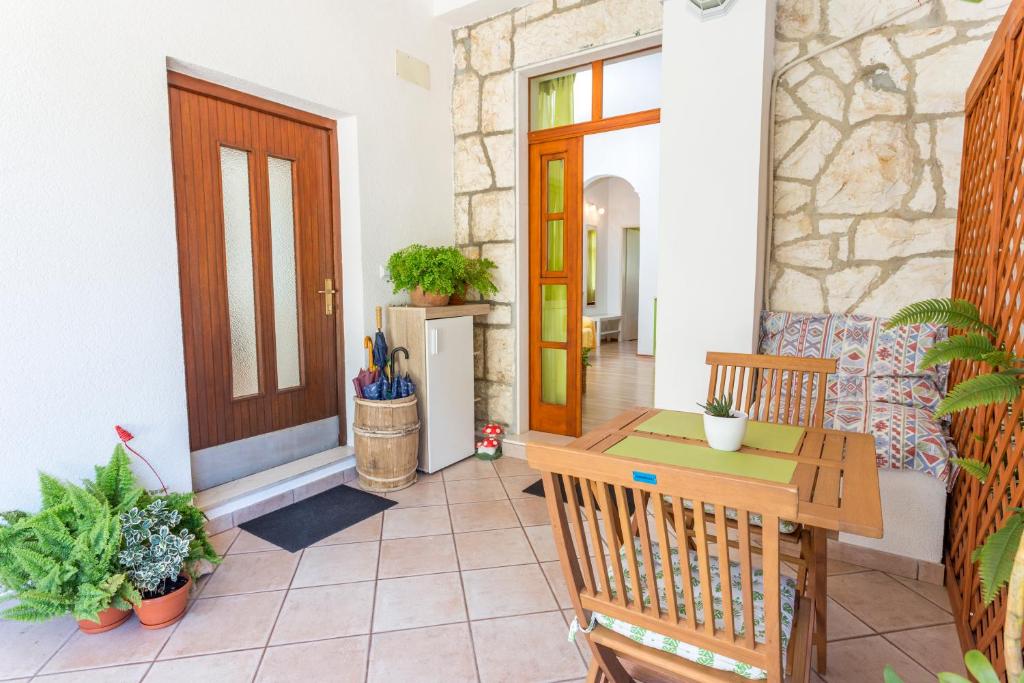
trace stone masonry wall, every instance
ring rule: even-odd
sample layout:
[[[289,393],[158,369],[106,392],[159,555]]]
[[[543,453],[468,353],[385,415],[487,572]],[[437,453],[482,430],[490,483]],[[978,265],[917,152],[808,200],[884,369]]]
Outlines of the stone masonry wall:
[[[454,140],[455,242],[469,255],[489,258],[498,264],[495,280],[500,290],[492,299],[492,311],[485,321],[475,325],[477,419],[510,424],[514,414],[515,338],[512,309],[515,303],[515,220],[514,69],[568,55],[593,47],[656,31],[661,27],[661,0],[539,0],[523,7],[453,31],[455,68],[452,98]]]
[[[950,294],[963,127],[964,93],[1007,6],[1007,0],[984,0],[980,5],[958,0],[932,0],[898,22],[795,67],[783,77],[777,96],[775,134],[775,221],[770,273],[770,308],[783,311],[852,312],[885,316],[913,300]],[[776,63],[778,67],[845,36],[850,36],[901,9],[912,7],[918,0],[778,0]]]

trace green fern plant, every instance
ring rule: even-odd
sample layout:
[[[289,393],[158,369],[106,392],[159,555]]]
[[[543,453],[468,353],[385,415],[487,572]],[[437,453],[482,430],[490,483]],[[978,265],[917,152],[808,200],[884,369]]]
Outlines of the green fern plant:
[[[984,322],[977,307],[968,301],[955,299],[930,299],[909,305],[892,317],[885,327],[922,323],[935,323],[966,331],[937,344],[925,354],[920,363],[922,369],[955,360],[976,361],[991,368],[990,372],[980,374],[956,384],[939,404],[935,415],[940,416],[984,405],[1013,403],[1020,396],[1024,382],[1024,361],[995,343],[996,332],[992,326]],[[1024,549],[1020,542],[1024,527],[1024,508],[1015,508],[1000,528],[988,536],[972,555],[972,561],[977,564],[984,602],[990,605],[1004,585],[1008,585],[1006,614],[1004,626],[1004,648],[1008,681],[1024,681],[1024,662],[1021,655],[1021,635],[1024,622]],[[987,659],[979,651],[964,658],[969,670],[982,683],[999,680]],[[955,462],[969,475],[984,483],[992,472],[990,464],[968,458],[953,458]],[[957,683],[967,680],[955,674],[939,674],[939,681]],[[886,682],[899,682],[899,677],[887,667]]]
[[[107,501],[87,489],[42,474],[39,483],[44,495],[44,508],[34,515],[21,512],[5,514],[0,529],[0,582],[19,602],[2,613],[3,618],[27,621],[41,621],[70,613],[78,620],[99,621],[99,612],[111,606],[126,610],[140,600],[140,595],[117,567],[117,554],[121,545],[120,520]]]

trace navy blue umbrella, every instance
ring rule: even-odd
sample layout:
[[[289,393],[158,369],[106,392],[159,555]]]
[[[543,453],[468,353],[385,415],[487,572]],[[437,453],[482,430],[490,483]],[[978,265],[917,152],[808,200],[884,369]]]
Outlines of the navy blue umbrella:
[[[387,375],[388,353],[388,348],[385,336],[382,330],[382,307],[376,306],[376,318],[377,330],[373,344],[373,357],[375,365],[383,372],[381,373]]]

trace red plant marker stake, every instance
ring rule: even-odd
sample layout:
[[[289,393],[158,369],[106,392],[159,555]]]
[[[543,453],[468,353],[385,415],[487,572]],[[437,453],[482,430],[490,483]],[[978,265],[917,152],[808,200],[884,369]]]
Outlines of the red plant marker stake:
[[[168,494],[168,490],[162,479],[156,470],[147,459],[127,443],[135,437],[132,434],[119,425],[115,425],[115,430],[118,437],[126,448],[133,454],[145,463],[157,478],[165,495]]]

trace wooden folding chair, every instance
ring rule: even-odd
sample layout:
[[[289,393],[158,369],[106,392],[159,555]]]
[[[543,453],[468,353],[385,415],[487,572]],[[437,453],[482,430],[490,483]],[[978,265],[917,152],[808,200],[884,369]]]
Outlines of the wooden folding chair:
[[[742,681],[754,678],[803,682],[808,680],[813,597],[801,593],[794,578],[782,575],[778,521],[797,512],[797,493],[795,487],[651,463],[638,472],[636,462],[601,453],[537,444],[528,444],[529,465],[542,472],[555,541],[576,616],[573,628],[582,630],[593,654],[587,681],[633,682],[622,661],[696,681]],[[735,549],[711,542],[711,524],[723,529],[726,508],[738,511]],[[694,512],[692,529],[677,516],[673,527],[664,511],[666,499],[679,510],[689,501]],[[756,512],[764,521],[760,547],[755,551],[748,515]],[[630,500],[642,511],[649,500],[654,513],[650,522],[646,514],[628,515]],[[605,541],[612,550],[609,556],[591,546]],[[616,538],[631,539],[616,551]],[[713,514],[705,514],[705,504],[712,506]]]

